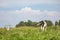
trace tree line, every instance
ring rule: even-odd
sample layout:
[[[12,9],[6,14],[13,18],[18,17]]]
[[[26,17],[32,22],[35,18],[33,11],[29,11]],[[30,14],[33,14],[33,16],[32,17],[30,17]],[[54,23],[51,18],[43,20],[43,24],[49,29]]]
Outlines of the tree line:
[[[21,21],[15,26],[17,27],[24,26],[28,26],[39,27],[37,24],[41,21],[37,22],[34,22],[30,20],[26,21],[28,22]],[[45,20],[47,24],[47,26],[51,26],[55,25],[56,26],[60,26],[60,19],[59,21],[55,21],[54,25],[53,22],[49,20]]]

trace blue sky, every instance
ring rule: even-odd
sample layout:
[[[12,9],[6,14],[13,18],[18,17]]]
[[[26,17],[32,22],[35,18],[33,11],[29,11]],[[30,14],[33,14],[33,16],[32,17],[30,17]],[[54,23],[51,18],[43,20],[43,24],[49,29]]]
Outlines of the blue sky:
[[[60,20],[60,0],[0,0],[0,27],[4,26],[8,24],[10,24],[14,26],[20,22],[21,21],[25,21],[30,20],[34,21],[47,20],[45,19],[50,20],[54,21],[53,22],[57,20]]]

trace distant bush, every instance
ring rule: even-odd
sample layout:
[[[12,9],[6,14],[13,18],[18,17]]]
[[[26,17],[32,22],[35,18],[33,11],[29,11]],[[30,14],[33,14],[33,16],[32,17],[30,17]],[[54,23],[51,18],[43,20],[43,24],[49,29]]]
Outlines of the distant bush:
[[[37,22],[33,22],[30,20],[26,21],[28,22],[21,21],[15,26],[18,27],[23,26],[27,26],[30,27],[28,26],[38,27],[37,24],[41,21]],[[47,22],[47,26],[53,26],[53,25],[52,21],[48,20],[44,20]]]
[[[33,22],[30,20],[26,21],[28,22],[20,21],[16,26],[16,27],[25,26],[37,26],[35,25],[39,22]]]

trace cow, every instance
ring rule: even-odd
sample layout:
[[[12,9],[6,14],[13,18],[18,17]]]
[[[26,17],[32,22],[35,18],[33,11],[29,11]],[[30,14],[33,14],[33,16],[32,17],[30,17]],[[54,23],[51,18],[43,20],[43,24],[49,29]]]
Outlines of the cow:
[[[41,26],[41,30],[44,31],[46,30],[47,23],[44,21],[40,21],[37,25]]]

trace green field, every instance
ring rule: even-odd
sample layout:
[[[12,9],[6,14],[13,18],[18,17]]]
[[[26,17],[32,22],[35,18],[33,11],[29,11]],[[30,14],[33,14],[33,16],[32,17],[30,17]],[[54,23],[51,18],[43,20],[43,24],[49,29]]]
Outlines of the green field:
[[[40,27],[24,27],[26,26],[23,27],[13,28],[8,31],[4,30],[6,29],[0,28],[0,40],[60,40],[60,27],[48,27],[46,31],[45,32],[41,31]]]

